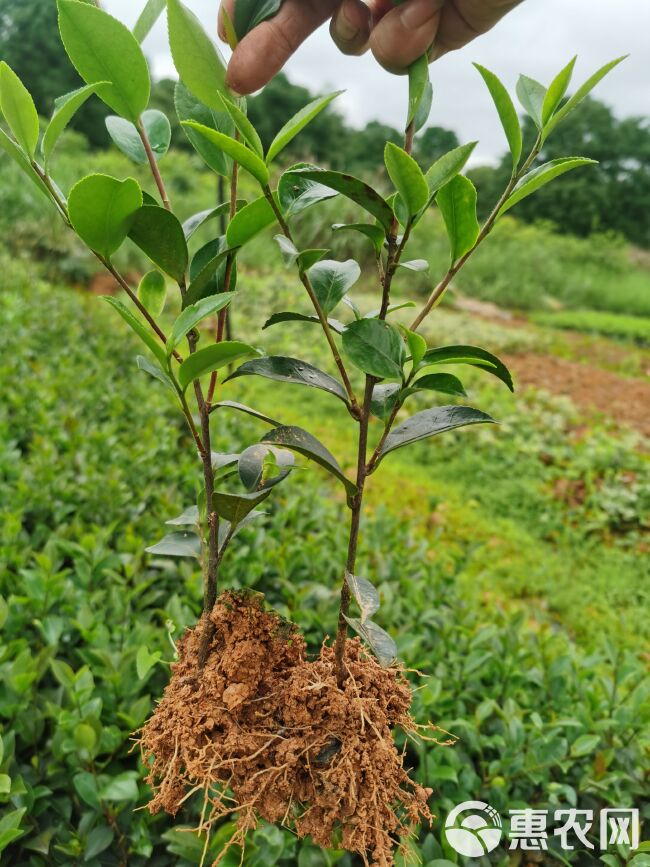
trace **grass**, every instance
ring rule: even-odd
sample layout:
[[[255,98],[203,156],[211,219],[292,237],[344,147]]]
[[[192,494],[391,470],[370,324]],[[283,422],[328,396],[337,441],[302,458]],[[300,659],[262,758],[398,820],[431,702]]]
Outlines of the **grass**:
[[[650,318],[643,318],[622,314],[607,313],[590,310],[579,310],[577,311],[561,311],[535,314],[534,320],[540,324],[557,328],[584,332],[592,334],[616,337],[631,341],[645,346],[650,344]]]

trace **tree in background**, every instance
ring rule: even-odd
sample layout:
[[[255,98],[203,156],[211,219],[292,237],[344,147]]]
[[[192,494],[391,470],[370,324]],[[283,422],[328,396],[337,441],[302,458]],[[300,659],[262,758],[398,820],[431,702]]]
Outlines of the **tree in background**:
[[[416,138],[414,145],[414,155],[417,161],[423,166],[427,167],[444,154],[461,145],[455,132],[438,126],[426,127]]]
[[[650,248],[650,121],[646,118],[618,119],[607,105],[590,97],[567,118],[555,136],[545,144],[540,155],[540,162],[550,161],[565,153],[568,145],[588,157],[597,160],[599,164],[588,176],[578,173],[566,177],[563,183],[543,189],[533,202],[523,201],[516,215],[525,221],[546,220],[552,222],[562,232],[585,236],[593,232],[616,231],[633,243]],[[480,167],[469,174],[483,196],[484,217],[490,204],[495,201],[504,179],[511,173],[510,159],[505,157],[497,168]],[[534,141],[536,130],[531,120],[525,117],[524,124],[525,141],[529,144]]]

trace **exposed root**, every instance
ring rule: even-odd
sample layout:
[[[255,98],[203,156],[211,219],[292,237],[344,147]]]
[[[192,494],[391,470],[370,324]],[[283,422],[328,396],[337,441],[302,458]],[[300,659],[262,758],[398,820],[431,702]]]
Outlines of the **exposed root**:
[[[391,867],[397,839],[408,837],[418,823],[432,819],[427,803],[431,791],[412,782],[403,766],[403,757],[394,744],[392,730],[398,726],[411,736],[419,734],[408,712],[412,694],[402,671],[383,668],[365,653],[358,639],[347,641],[347,678],[342,689],[337,686],[333,648],[324,644],[316,661],[306,661],[304,640],[295,626],[264,610],[258,598],[227,593],[222,596],[210,615],[214,628],[210,652],[202,669],[197,658],[205,623],[188,632],[179,644],[179,657],[163,699],[141,733],[140,744],[154,794],[148,809],[176,814],[185,800],[198,791],[204,795],[199,829],[206,833],[225,815],[237,813],[237,832],[230,845],[243,845],[245,835],[262,820],[283,825],[323,847],[341,846],[360,855],[366,864]]]

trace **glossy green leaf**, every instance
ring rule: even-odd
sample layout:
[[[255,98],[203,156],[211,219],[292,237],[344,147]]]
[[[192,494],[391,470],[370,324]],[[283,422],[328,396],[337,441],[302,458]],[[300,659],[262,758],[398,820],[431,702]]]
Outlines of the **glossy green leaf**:
[[[244,494],[236,494],[217,491],[213,495],[212,500],[213,508],[220,517],[230,522],[231,526],[238,526],[255,508],[269,496],[271,490],[266,490],[258,493]]]
[[[142,43],[151,31],[165,8],[166,4],[166,0],[147,0],[145,5],[137,20],[132,32],[139,43]]]
[[[236,249],[227,248],[224,237],[210,242],[198,251],[192,260],[190,268],[190,277],[191,281],[182,302],[183,309],[205,298],[225,291],[225,281],[228,255],[234,255]],[[230,272],[229,291],[234,291],[236,287],[237,274],[235,262],[233,263]]]
[[[176,532],[168,534],[156,544],[145,549],[146,552],[157,556],[188,557],[200,558],[201,553],[201,542],[199,536],[193,532]]]
[[[428,123],[433,103],[433,87],[430,79],[426,84],[424,92],[413,121],[414,131],[416,134]]]
[[[265,196],[261,197],[242,208],[229,223],[226,235],[229,247],[241,247],[263,230],[274,224],[277,220],[276,214]]]
[[[42,150],[46,167],[52,158],[55,147],[63,132],[76,113],[92,94],[98,91],[109,82],[101,82],[94,84],[86,85],[56,100],[54,113],[45,131],[42,144]]]
[[[371,412],[386,423],[400,400],[401,385],[393,383],[379,383],[374,386],[371,401]]]
[[[266,158],[267,164],[271,163],[290,142],[343,91],[337,91],[312,101],[293,116],[280,130],[270,145]]]
[[[595,160],[575,157],[567,157],[554,160],[538,167],[530,172],[522,178],[515,188],[513,192],[500,209],[498,216],[502,216],[516,204],[553,180],[571,170],[584,166],[597,164]]]
[[[168,526],[198,526],[200,522],[199,508],[195,505],[191,505],[179,515],[165,522]]]
[[[319,440],[302,428],[291,426],[283,426],[270,430],[261,441],[285,447],[300,454],[317,463],[344,484],[349,497],[354,495],[357,490],[356,485],[346,477],[335,458]]]
[[[427,203],[429,199],[429,191],[425,177],[416,161],[401,148],[389,141],[385,147],[384,156],[386,167],[390,178],[406,206],[410,217],[415,216]]]
[[[574,56],[570,62],[561,70],[551,83],[546,93],[542,107],[541,117],[543,126],[547,124],[559,106],[567,91],[570,84],[577,57]]]
[[[21,170],[41,193],[52,203],[51,194],[31,164],[29,159],[22,150],[10,136],[0,126],[0,146],[14,162],[18,165]]]
[[[359,279],[361,275],[361,270],[357,262],[351,259],[343,262],[332,260],[323,260],[312,266],[307,272],[311,284],[320,306],[326,317],[334,310],[347,292]]]
[[[284,174],[296,179],[296,184],[304,180],[309,180],[336,191],[350,199],[377,218],[387,232],[390,228],[393,217],[392,210],[386,201],[371,187],[363,181],[348,174],[327,170],[303,168],[294,169]]]
[[[364,622],[356,618],[345,617],[346,621],[354,630],[370,647],[380,663],[384,667],[388,667],[394,662],[397,656],[397,648],[393,640],[388,633],[372,621],[368,619]]]
[[[429,190],[430,200],[438,191],[438,190],[450,182],[463,169],[476,146],[477,142],[471,142],[454,149],[445,154],[432,164],[425,176]]]
[[[287,322],[306,322],[320,325],[320,319],[315,315],[310,315],[289,311],[284,311],[272,315],[266,321],[262,327],[264,329]],[[331,329],[341,335],[345,329],[345,325],[338,320],[328,317],[327,321]]]
[[[500,359],[494,355],[479,347],[464,345],[451,345],[427,350],[422,362],[422,366],[427,366],[441,364],[469,364],[480,368],[500,379],[510,390],[515,391],[510,372]]]
[[[184,283],[189,255],[182,227],[176,216],[164,208],[152,205],[143,205],[136,214],[129,232],[129,238],[151,259],[153,263],[179,283]]]
[[[174,323],[167,341],[167,352],[169,356],[183,338],[193,329],[197,327],[203,320],[228,306],[236,294],[231,292],[212,296],[201,300],[192,305],[186,307]]]
[[[517,169],[521,157],[523,142],[521,127],[515,106],[506,88],[495,74],[478,63],[473,64],[481,75],[489,91],[498,113],[508,144],[512,158],[513,172]]]
[[[252,408],[240,403],[226,400],[216,403],[212,406],[211,411],[214,411],[219,408],[228,408],[250,415],[275,427],[282,427],[282,423]]]
[[[478,410],[464,406],[444,406],[425,410],[416,414],[401,424],[395,427],[387,437],[379,454],[380,459],[390,452],[424,439],[461,427],[483,423],[496,423],[490,416]]]
[[[141,645],[136,656],[136,672],[140,680],[144,679],[152,668],[161,660],[161,651],[156,651],[152,654],[145,645]]]
[[[385,240],[385,232],[381,227],[375,224],[357,223],[351,224],[335,224],[331,227],[335,232],[347,230],[356,232],[362,234],[368,238],[371,242],[375,251],[376,255],[380,254],[383,248]]]
[[[295,464],[295,458],[292,452],[272,446],[259,443],[249,447],[240,455],[238,463],[238,471],[241,482],[249,492],[266,490],[278,484],[288,476]]]
[[[148,105],[150,93],[150,81],[147,63],[137,40],[125,25],[94,5],[76,0],[58,0],[60,33],[66,51],[82,79],[88,84],[109,81],[109,85],[104,86],[97,92],[101,99],[118,114],[135,123]]]
[[[418,333],[403,327],[402,330],[406,338],[409,354],[411,358],[413,369],[417,369],[427,350],[427,344],[425,339]]]
[[[289,267],[295,264],[299,255],[299,252],[292,240],[282,234],[274,235],[274,241],[278,244],[285,266]]]
[[[553,116],[547,123],[544,129],[542,138],[545,140],[555,127],[582,102],[603,78],[624,60],[626,59],[627,55],[615,59],[604,65],[598,70],[557,110]]]
[[[166,285],[164,276],[158,270],[151,270],[144,275],[139,284],[138,289],[138,297],[142,304],[155,319],[161,314],[165,306],[166,294]]]
[[[400,261],[397,267],[416,272],[421,273],[427,272],[429,269],[429,264],[427,260],[421,259],[415,259],[417,260]]]
[[[393,304],[389,304],[386,311],[387,315],[401,309],[414,308],[418,306],[415,301],[407,301]],[[356,318],[372,319],[378,318],[382,308],[377,308],[362,316]],[[344,303],[348,303],[349,299],[346,297],[343,299]]]
[[[444,220],[450,244],[450,254],[451,264],[455,263],[464,256],[475,246],[480,230],[476,210],[477,196],[476,189],[469,179],[461,175],[456,175],[450,182],[440,189],[436,197],[436,201]]]
[[[225,80],[226,65],[220,52],[203,28],[198,18],[179,0],[167,0],[167,14],[170,46],[174,64],[182,82],[203,104],[218,111],[222,110],[221,96],[231,99]]]
[[[282,0],[237,0],[235,7],[235,13],[233,22],[236,35],[238,40],[242,40],[247,34],[259,24],[275,15],[281,7]]]
[[[185,121],[182,125],[186,128],[192,129],[214,144],[246,170],[263,186],[269,183],[269,172],[263,160],[241,142],[211,128],[192,121]]]
[[[203,226],[208,222],[219,217],[228,215],[230,210],[230,202],[225,202],[215,208],[211,208],[198,212],[186,220],[183,224],[183,230],[187,241]],[[237,209],[240,209],[247,203],[242,199],[237,200]]]
[[[39,137],[39,118],[33,100],[29,92],[15,72],[2,60],[0,66],[0,107],[6,121],[18,144],[30,158],[34,158]]]
[[[222,98],[223,109],[228,113],[237,129],[240,133],[243,139],[249,146],[260,158],[264,159],[264,152],[261,140],[255,128],[247,116],[238,105],[231,101]]]
[[[233,528],[230,521],[222,518],[219,523],[218,545],[221,549],[230,538],[230,541],[239,535],[240,531],[249,525],[254,521],[266,515],[266,512],[253,509],[249,512]],[[235,867],[235,865],[230,866]]]
[[[105,125],[112,140],[119,149],[135,163],[144,165],[148,163],[147,153],[136,126],[126,119],[113,115],[105,118]],[[171,140],[171,127],[168,119],[163,113],[157,110],[147,110],[142,115],[142,122],[154,156],[158,160],[167,153]]]
[[[132,178],[122,181],[106,175],[96,174],[83,178],[70,191],[68,202],[69,217],[75,231],[91,249],[108,258],[118,249],[126,238],[142,205],[142,193],[137,182]]]
[[[347,404],[347,395],[343,387],[335,378],[306,362],[293,358],[281,356],[268,356],[249,361],[244,363],[229,377],[227,381],[243,376],[249,376],[253,375],[285,383],[305,385],[325,391],[337,397]]]
[[[425,375],[413,382],[409,392],[420,390],[429,390],[449,395],[465,397],[466,393],[461,381],[454,375],[446,373],[439,373]]]
[[[534,79],[524,75],[520,75],[516,88],[517,95],[522,106],[540,131],[543,126],[542,113],[547,91],[545,87]]]
[[[366,579],[352,574],[346,570],[345,575],[345,580],[361,612],[360,620],[363,624],[380,608],[380,599],[379,594],[374,585]]]
[[[225,341],[213,344],[190,355],[181,365],[179,369],[179,383],[184,391],[190,383],[204,375],[215,371],[232,364],[248,356],[259,354],[257,349],[247,344],[237,341]]]
[[[348,325],[343,334],[343,349],[352,362],[365,373],[383,379],[397,379],[402,377],[402,366],[405,354],[403,341],[396,328],[378,319],[362,319]]]
[[[278,187],[278,198],[283,215],[288,219],[300,213],[309,207],[321,201],[338,196],[337,191],[315,181],[301,176],[296,172],[300,169],[310,169],[314,171],[319,171],[318,167],[305,163],[297,163],[281,175]]]
[[[186,121],[194,121],[228,135],[234,135],[235,128],[229,114],[223,110],[217,111],[209,108],[190,92],[180,81],[176,86],[174,94],[175,109],[183,130],[193,147],[209,167],[218,174],[228,178],[231,174],[232,168],[232,160],[216,145],[192,129],[182,124]]]
[[[329,249],[322,249],[308,249],[301,251],[298,255],[296,262],[300,274],[302,274],[324,258],[330,251]]]
[[[427,55],[423,55],[411,64],[408,71],[409,83],[409,98],[408,102],[407,127],[414,121],[427,92],[430,83],[429,76],[429,64]]]
[[[136,362],[138,369],[146,373],[173,391],[175,390],[174,385],[170,377],[162,368],[145,357],[138,355],[136,358]]]
[[[150,328],[134,316],[128,308],[119,300],[110,296],[104,296],[104,300],[118,312],[125,321],[154,355],[162,366],[166,368],[166,356],[162,345]]]

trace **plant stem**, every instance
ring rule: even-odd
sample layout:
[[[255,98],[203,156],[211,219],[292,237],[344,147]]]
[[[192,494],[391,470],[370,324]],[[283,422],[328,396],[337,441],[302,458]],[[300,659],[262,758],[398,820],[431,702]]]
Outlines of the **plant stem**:
[[[344,364],[339,352],[331,329],[314,291],[308,276],[305,272],[300,272],[299,277],[308,294],[319,320],[330,348],[333,357],[342,379],[349,401],[349,408],[352,415],[358,419],[360,410]],[[276,203],[270,188],[265,185],[264,194],[275,214],[278,222],[285,236],[294,244],[293,236],[289,227]]]
[[[165,208],[169,211],[171,210],[171,204],[161,175],[148,137],[141,118],[137,122],[137,129],[146,153],[153,177],[159,192]]]

